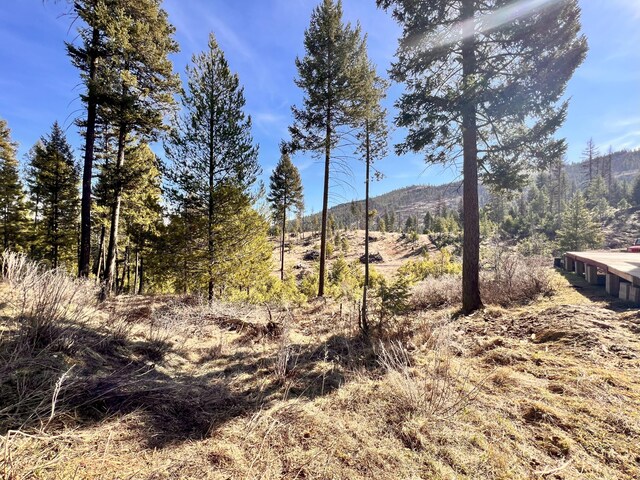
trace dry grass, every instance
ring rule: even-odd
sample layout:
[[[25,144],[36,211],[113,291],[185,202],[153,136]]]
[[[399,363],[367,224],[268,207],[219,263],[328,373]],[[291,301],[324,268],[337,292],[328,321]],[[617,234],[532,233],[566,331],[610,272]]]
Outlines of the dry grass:
[[[74,348],[61,351],[31,349],[29,356],[4,357],[13,363],[15,369],[0,378],[0,478],[280,479],[323,478],[350,479],[389,478],[478,479],[634,479],[640,477],[640,350],[637,312],[618,312],[577,294],[565,283],[555,278],[557,295],[509,310],[493,306],[473,316],[452,319],[453,308],[415,312],[399,320],[398,332],[367,342],[357,337],[357,314],[335,303],[319,301],[294,311],[201,303],[196,299],[158,298],[120,298],[99,310],[88,308],[76,331]],[[13,291],[0,284],[5,319],[0,340],[1,355],[13,351],[22,331]],[[162,341],[161,355],[149,347]],[[18,400],[33,396],[26,404]]]

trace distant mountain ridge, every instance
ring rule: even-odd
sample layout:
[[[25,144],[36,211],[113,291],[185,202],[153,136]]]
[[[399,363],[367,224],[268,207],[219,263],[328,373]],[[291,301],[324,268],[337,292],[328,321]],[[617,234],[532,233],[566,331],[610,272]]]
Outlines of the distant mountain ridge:
[[[445,205],[448,209],[459,208],[462,198],[462,182],[457,182],[440,185],[414,185],[390,191],[370,199],[370,209],[382,215],[386,212],[393,212],[396,217],[396,225],[402,225],[408,216],[417,216],[420,222],[427,211],[435,213]],[[640,150],[626,151],[612,152],[612,177],[620,181],[631,182],[640,174]],[[355,222],[354,210],[362,217],[358,212],[364,212],[364,200],[356,200],[330,207],[329,213],[339,225],[350,225]],[[586,183],[586,161],[568,164],[565,169],[569,183],[580,187]],[[480,185],[479,192],[481,205],[488,201],[488,192]],[[305,217],[305,225],[310,225],[315,216],[319,225],[320,212]],[[600,160],[605,156],[599,156],[596,161]]]

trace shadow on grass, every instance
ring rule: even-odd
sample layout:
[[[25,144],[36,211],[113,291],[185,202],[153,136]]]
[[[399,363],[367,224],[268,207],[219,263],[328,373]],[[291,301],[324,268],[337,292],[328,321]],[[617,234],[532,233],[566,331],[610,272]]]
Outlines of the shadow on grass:
[[[604,304],[608,308],[617,312],[634,311],[639,308],[631,303],[610,295],[607,293],[604,285],[590,285],[583,276],[561,269],[556,268],[557,272],[568,281],[575,291],[592,302]]]
[[[286,345],[287,355],[282,363],[282,349],[264,355],[240,351],[216,358],[203,374],[170,374],[169,355],[176,351],[170,342],[160,345],[155,341],[133,340],[121,335],[116,337],[107,331],[84,326],[65,326],[64,331],[73,333],[73,338],[56,344],[65,347],[24,348],[24,339],[18,332],[0,337],[0,359],[4,365],[0,367],[0,436],[12,429],[37,429],[47,422],[57,381],[67,372],[57,397],[55,418],[52,427],[58,422],[74,427],[91,426],[112,417],[120,417],[136,412],[141,420],[135,426],[148,448],[160,448],[190,440],[205,438],[233,419],[259,411],[288,396],[312,399],[332,392],[344,384],[346,371],[355,367],[375,368],[375,357],[369,345],[361,339],[336,336],[315,345]]]

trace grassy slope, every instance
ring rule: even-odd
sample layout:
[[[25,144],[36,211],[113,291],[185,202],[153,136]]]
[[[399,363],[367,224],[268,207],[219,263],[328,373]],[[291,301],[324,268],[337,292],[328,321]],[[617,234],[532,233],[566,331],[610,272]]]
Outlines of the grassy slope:
[[[332,304],[316,303],[295,312],[273,312],[270,325],[266,311],[207,307],[161,299],[123,299],[109,306],[113,313],[98,312],[70,350],[48,359],[61,373],[74,363],[73,375],[61,392],[54,418],[46,428],[47,418],[23,426],[23,433],[6,433],[6,419],[0,416],[0,478],[263,478],[368,478],[503,478],[627,479],[640,478],[640,315],[600,296],[600,292],[581,282],[576,290],[558,275],[559,295],[512,311],[490,308],[471,317],[451,321],[449,311],[420,312],[403,319],[398,335],[407,349],[389,348],[384,369],[373,353],[354,336],[355,318]],[[3,313],[11,318],[10,293],[3,289]],[[4,349],[10,340],[11,321],[5,320]]]
[[[410,259],[420,258],[420,254],[424,251],[432,252],[438,250],[430,241],[428,235],[418,235],[418,240],[414,243],[410,242],[407,238],[403,239],[401,233],[394,232],[390,233],[371,232],[369,236],[375,240],[370,242],[370,254],[380,253],[384,262],[372,264],[377,271],[386,276],[391,277],[403,263]],[[320,235],[313,235],[307,232],[304,238],[287,238],[286,242],[288,246],[285,255],[285,270],[297,266],[305,270],[312,270],[316,262],[303,260],[305,253],[314,250],[320,251]],[[340,230],[340,235],[347,238],[348,250],[345,254],[340,248],[335,248],[333,257],[328,262],[330,268],[331,262],[342,255],[349,262],[358,261],[364,250],[364,230],[352,230],[346,231]],[[280,240],[272,237],[274,273],[279,272],[280,264]]]

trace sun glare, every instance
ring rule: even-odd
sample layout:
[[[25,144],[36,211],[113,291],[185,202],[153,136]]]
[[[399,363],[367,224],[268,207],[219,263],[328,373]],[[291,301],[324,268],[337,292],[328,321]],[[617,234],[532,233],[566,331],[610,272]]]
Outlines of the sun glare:
[[[562,2],[566,0],[519,0],[491,13],[482,15],[476,18],[455,24],[449,29],[436,38],[432,37],[425,37],[424,40],[429,48],[438,48],[459,43],[465,36],[465,32],[471,31],[468,27],[469,23],[473,23],[475,28],[473,30],[475,34],[488,32],[499,28],[519,19],[525,18]]]

